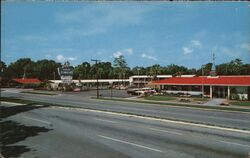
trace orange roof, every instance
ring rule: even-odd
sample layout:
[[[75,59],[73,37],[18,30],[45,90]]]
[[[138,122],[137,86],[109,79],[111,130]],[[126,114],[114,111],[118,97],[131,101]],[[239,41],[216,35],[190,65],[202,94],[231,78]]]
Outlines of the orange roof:
[[[175,77],[167,79],[156,81],[151,84],[155,84],[174,85],[212,85],[222,85],[227,86],[231,85],[240,86],[250,86],[250,76],[217,76],[213,77],[207,76],[202,76],[198,77]]]
[[[38,84],[42,82],[38,79],[36,78],[22,79],[24,78],[22,78],[14,78],[16,79],[11,79],[19,83],[24,84]]]

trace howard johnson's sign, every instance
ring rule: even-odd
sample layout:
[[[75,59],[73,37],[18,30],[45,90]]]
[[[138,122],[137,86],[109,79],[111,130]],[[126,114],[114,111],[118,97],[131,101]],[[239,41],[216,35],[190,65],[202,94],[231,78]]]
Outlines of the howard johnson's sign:
[[[73,68],[74,70],[73,66],[70,66],[70,64],[67,60],[62,67],[58,68],[58,73],[60,76],[63,83],[68,84],[72,83],[73,75]]]

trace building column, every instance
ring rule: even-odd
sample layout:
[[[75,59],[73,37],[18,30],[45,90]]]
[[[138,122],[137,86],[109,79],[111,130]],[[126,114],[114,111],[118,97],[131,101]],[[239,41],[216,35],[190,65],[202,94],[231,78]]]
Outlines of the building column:
[[[228,101],[230,98],[230,86],[228,86]]]
[[[210,87],[210,97],[212,100],[212,96],[213,92],[211,91],[213,91],[212,86],[211,84]]]

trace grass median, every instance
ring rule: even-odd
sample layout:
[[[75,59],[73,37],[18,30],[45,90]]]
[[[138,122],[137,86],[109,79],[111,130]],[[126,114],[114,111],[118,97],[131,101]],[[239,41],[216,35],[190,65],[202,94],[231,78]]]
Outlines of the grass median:
[[[190,104],[184,103],[186,104],[170,103],[166,103],[158,101],[148,100],[133,100],[117,98],[100,98],[92,97],[92,99],[107,100],[117,101],[128,102],[142,103],[151,104],[161,105],[168,106],[174,106],[187,107],[201,109],[219,110],[226,111],[243,112],[250,112],[250,109],[242,108],[233,107],[227,106],[215,106],[199,105]]]
[[[51,93],[41,92],[31,91],[23,91],[19,93],[26,93],[33,94],[46,95],[58,95],[54,93]]]
[[[231,102],[232,105],[243,106],[249,106],[250,108],[250,101],[237,101],[235,102]]]
[[[159,96],[148,96],[143,98],[147,100],[161,101],[171,101],[172,99],[172,101],[177,99],[174,97]]]

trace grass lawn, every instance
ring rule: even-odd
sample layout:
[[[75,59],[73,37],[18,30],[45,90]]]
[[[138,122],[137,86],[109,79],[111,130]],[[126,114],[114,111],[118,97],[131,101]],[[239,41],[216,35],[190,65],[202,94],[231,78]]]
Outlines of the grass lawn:
[[[31,91],[23,91],[19,93],[24,93],[35,94],[48,95],[56,95],[58,94],[52,93],[41,92]]]
[[[176,100],[176,98],[174,97],[160,96],[146,96],[148,97],[144,97],[144,99],[149,100],[162,101]]]
[[[235,102],[231,102],[232,105],[245,106],[250,106],[250,101],[237,101]]]

